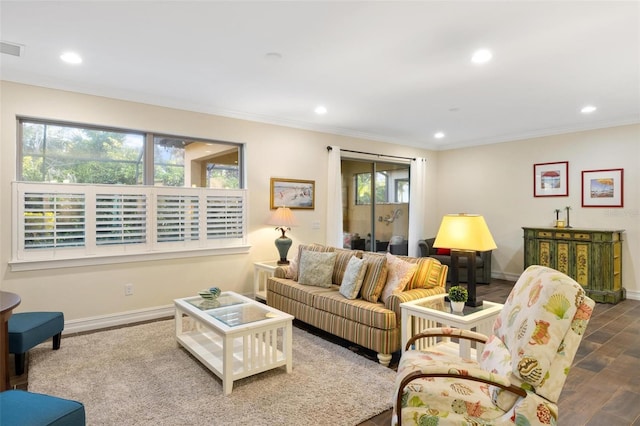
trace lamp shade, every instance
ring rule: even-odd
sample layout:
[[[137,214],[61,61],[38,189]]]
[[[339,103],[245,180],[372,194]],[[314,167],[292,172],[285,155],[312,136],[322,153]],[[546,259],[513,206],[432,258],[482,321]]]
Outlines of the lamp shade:
[[[289,207],[278,207],[272,214],[267,223],[269,225],[273,225],[278,227],[289,228],[293,227],[298,225],[297,221]]]
[[[492,236],[482,215],[468,214],[446,214],[443,218],[435,240],[433,244],[434,247],[464,250],[484,251],[493,250],[497,248]]]

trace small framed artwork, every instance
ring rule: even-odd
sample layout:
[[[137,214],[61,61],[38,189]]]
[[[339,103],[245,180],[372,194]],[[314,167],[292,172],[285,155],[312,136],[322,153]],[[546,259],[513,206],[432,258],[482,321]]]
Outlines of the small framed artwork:
[[[568,161],[562,162],[534,164],[534,197],[551,197],[568,196]]]
[[[284,179],[282,178],[271,178],[270,193],[270,205],[271,209],[275,209],[279,207],[287,207],[293,209],[314,209],[315,205],[315,181],[311,180]]]
[[[592,170],[582,171],[582,207],[623,207],[623,169],[608,169],[604,170]]]

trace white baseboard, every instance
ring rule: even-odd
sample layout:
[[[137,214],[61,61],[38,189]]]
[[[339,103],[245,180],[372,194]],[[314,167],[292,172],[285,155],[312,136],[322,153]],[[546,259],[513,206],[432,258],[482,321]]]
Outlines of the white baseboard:
[[[127,325],[157,319],[173,317],[176,309],[172,305],[157,307],[100,316],[65,321],[63,334],[69,334],[81,332],[92,331],[111,327]]]
[[[513,282],[517,281],[520,276],[520,274],[516,274],[501,272],[492,271],[492,278],[497,279],[510,281],[514,281]]]

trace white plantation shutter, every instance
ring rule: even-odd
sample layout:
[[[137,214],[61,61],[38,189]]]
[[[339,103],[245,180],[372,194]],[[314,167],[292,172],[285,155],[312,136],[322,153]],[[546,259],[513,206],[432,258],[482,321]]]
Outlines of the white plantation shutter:
[[[244,213],[245,209],[244,202],[244,197],[239,195],[235,196],[207,196],[207,219],[206,223],[207,229],[207,239],[234,238],[242,238],[245,232],[244,219]]]
[[[22,205],[23,211],[23,222],[22,226],[23,236],[21,240],[24,249],[45,249],[84,246],[85,242],[85,194],[68,193],[25,192]]]
[[[196,195],[172,195],[162,194],[157,196],[156,205],[157,227],[156,233],[158,242],[193,241],[199,240],[199,197]]]
[[[96,221],[96,246],[116,244],[144,244],[147,240],[147,196],[144,194],[100,193],[96,195],[96,208],[95,213]]]
[[[239,189],[179,188],[144,186],[115,187],[111,185],[59,184],[14,182],[12,188],[15,208],[13,220],[15,232],[12,236],[13,264],[32,261],[69,260],[136,254],[174,253],[195,250],[222,249],[245,250],[247,245],[247,191]]]

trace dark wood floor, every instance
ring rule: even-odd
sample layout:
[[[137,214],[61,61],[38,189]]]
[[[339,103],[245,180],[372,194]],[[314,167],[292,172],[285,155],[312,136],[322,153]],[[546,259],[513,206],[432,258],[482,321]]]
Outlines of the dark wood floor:
[[[558,424],[562,426],[630,426],[640,426],[640,301],[625,300],[617,304],[597,304],[559,401],[560,416]],[[490,285],[478,285],[478,295],[487,300],[503,303],[512,289],[513,282],[494,280]],[[295,325],[342,345],[371,359],[377,359],[374,353],[296,321]],[[362,423],[357,426],[389,426],[391,419],[391,411],[389,410]],[[26,390],[28,385],[28,353],[25,375],[11,377],[12,387]],[[396,368],[400,353],[394,354],[390,367]]]
[[[575,359],[559,401],[559,426],[630,426],[640,426],[640,301],[625,300],[615,305],[607,304],[597,304]],[[490,286],[478,285],[478,294],[486,300],[504,303],[514,283],[495,279]],[[389,426],[391,421],[391,411],[389,410],[364,422],[360,426]]]

